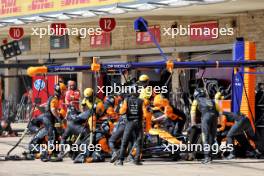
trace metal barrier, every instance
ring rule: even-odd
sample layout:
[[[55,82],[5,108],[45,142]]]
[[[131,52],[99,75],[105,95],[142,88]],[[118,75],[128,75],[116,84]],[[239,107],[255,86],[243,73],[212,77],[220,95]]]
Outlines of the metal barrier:
[[[31,112],[32,106],[32,104],[28,102],[26,96],[22,96],[22,97],[19,104],[17,104],[17,102],[15,98],[12,95],[2,102],[3,114],[3,119],[7,120],[10,122],[14,123],[18,122],[19,123],[28,122],[29,117]]]

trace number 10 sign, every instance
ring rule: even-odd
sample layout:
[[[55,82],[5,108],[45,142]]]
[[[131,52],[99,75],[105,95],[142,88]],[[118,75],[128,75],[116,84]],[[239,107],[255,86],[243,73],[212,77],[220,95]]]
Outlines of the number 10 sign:
[[[9,35],[12,39],[17,40],[19,40],[23,37],[24,33],[24,29],[21,27],[11,27],[9,30]]]

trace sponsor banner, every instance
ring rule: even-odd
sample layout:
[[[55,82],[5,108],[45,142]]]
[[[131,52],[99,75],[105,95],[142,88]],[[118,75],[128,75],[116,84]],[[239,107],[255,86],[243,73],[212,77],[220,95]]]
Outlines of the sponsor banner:
[[[39,14],[56,12],[61,11],[74,10],[82,8],[93,7],[97,7],[109,5],[113,5],[117,3],[135,2],[138,0],[0,0],[0,19],[3,18],[22,16],[31,15],[35,15]]]
[[[107,48],[111,46],[111,33],[109,32],[102,32],[102,34],[100,35],[92,35],[90,38],[90,46],[93,48]]]
[[[137,45],[141,45],[146,44],[155,43],[152,40],[152,39],[148,32],[137,32],[136,35],[136,41]],[[153,25],[155,26],[151,26],[150,25],[149,30],[153,36],[157,41],[158,42],[162,41],[161,40],[161,36],[160,27],[159,25]]]

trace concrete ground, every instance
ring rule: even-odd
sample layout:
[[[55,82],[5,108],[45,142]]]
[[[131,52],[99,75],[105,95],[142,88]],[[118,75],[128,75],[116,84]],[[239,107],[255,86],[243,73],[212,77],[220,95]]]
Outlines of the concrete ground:
[[[27,124],[28,123],[13,123],[11,124],[12,128],[13,129],[18,130],[22,130],[26,128]]]
[[[79,164],[73,164],[70,159],[66,158],[64,162],[54,163],[50,162],[44,163],[39,160],[31,161],[0,161],[0,176],[40,176],[78,176],[86,176],[90,175],[95,176],[122,176],[120,175],[129,176],[155,176],[180,175],[189,176],[238,176],[263,176],[264,172],[264,160],[248,159],[239,159],[230,161],[218,160],[209,165],[203,165],[196,161],[186,162],[188,161],[180,161],[176,162],[159,160],[146,160],[143,166],[135,166],[131,164],[126,164],[122,167],[118,167],[113,165],[108,162],[101,163]],[[15,144],[18,139],[17,137],[9,137],[7,138],[0,138],[0,155],[4,154]],[[31,138],[27,136],[12,154],[20,154],[26,148],[27,142]]]

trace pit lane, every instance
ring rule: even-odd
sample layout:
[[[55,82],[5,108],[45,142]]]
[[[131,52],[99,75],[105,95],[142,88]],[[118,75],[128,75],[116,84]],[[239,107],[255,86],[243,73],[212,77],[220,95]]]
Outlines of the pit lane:
[[[264,170],[264,159],[237,159],[229,161],[225,160],[215,160],[211,165],[204,165],[200,164],[200,161],[174,161],[163,158],[154,158],[146,159],[143,166],[136,166],[127,162],[123,167],[113,165],[108,162],[100,163],[78,164],[73,164],[69,158],[67,158],[62,162],[50,162],[44,163],[39,160],[31,161],[0,161],[0,176],[47,176],[51,175],[60,176],[97,176],[118,176],[122,175],[127,176],[165,176],[169,175],[200,176],[237,176],[235,175],[244,176],[263,176]],[[5,154],[18,139],[18,137],[8,137],[4,138],[0,138],[0,154]],[[25,149],[30,138],[30,136],[26,136],[22,142],[12,154],[21,154]]]

